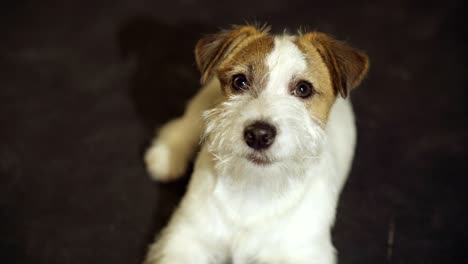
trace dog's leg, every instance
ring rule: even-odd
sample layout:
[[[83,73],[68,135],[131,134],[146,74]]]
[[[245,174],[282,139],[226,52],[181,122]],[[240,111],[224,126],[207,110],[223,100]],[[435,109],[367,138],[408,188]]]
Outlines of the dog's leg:
[[[144,157],[147,169],[151,177],[156,180],[163,181],[169,181],[174,180],[183,175],[186,170],[187,166],[197,147],[202,128],[202,112],[214,106],[221,96],[221,92],[219,86],[219,81],[213,79],[198,92],[190,101],[183,116],[175,119],[167,123],[160,129],[151,146],[146,152]]]

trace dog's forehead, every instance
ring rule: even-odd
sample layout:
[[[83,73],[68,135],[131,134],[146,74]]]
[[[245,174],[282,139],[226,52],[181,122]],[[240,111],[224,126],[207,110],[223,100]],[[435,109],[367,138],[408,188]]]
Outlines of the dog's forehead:
[[[274,37],[266,34],[255,35],[248,38],[238,45],[238,46],[221,64],[219,68],[220,72],[228,74],[250,71],[256,76],[266,74],[268,70],[266,67],[265,60],[267,56],[274,48]]]
[[[277,89],[282,87],[287,86],[290,81],[298,75],[306,73],[307,65],[305,55],[294,42],[297,37],[291,36],[276,36],[274,39],[274,46],[270,53],[266,54],[265,62],[267,66],[269,74],[269,80],[266,89],[268,91],[282,92],[285,89]]]
[[[306,66],[305,55],[296,42],[297,36],[280,35],[276,36],[268,35],[261,35],[259,36],[253,36],[245,40],[245,43],[241,44],[225,62],[222,68],[230,68],[238,66],[267,66],[267,70],[271,73],[275,69],[281,66],[291,66],[287,72],[291,72],[304,70]]]
[[[242,41],[220,64],[217,72],[227,96],[232,95],[232,89],[229,89],[232,77],[238,74],[242,74],[246,75],[255,94],[290,94],[295,84],[301,81],[306,81],[312,84],[316,91],[333,96],[333,91],[329,76],[329,70],[318,52],[316,47],[306,38],[301,35],[272,35],[263,33],[251,36]]]

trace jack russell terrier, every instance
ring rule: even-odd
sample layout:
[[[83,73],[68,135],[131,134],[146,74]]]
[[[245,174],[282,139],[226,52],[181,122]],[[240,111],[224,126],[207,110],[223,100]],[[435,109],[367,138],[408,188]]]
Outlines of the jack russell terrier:
[[[196,63],[201,73],[202,88],[189,103],[183,116],[163,125],[144,158],[150,175],[158,181],[172,181],[183,175],[200,142],[201,146],[187,191],[169,223],[149,249],[145,264],[213,264],[222,263],[245,264],[336,264],[336,253],[331,241],[331,231],[334,221],[338,198],[352,163],[356,138],[356,131],[351,103],[347,98],[351,90],[358,86],[367,73],[369,64],[367,55],[323,33],[315,32],[275,35],[269,34],[268,29],[251,26],[237,26],[229,30],[207,36],[198,41],[195,48]]]

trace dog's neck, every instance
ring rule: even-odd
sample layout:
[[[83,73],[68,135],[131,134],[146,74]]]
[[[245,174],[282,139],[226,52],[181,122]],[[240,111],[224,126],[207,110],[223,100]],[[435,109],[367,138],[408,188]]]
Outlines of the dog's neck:
[[[279,213],[284,214],[299,204],[311,187],[319,178],[321,163],[321,156],[294,161],[290,160],[264,166],[253,165],[247,160],[237,160],[237,162],[232,162],[220,164],[215,161],[212,162],[215,174],[215,178],[214,195],[228,218],[234,219],[238,218],[242,218],[244,223],[254,223],[263,219],[277,216]]]

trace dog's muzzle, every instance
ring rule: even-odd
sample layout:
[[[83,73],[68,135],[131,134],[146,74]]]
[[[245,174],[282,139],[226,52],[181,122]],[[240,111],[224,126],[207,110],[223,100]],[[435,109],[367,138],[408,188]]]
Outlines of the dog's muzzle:
[[[265,122],[258,121],[248,126],[244,129],[244,139],[247,145],[251,148],[255,150],[262,150],[267,148],[273,144],[276,134],[276,128],[273,126]]]

